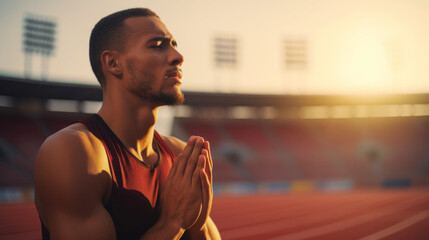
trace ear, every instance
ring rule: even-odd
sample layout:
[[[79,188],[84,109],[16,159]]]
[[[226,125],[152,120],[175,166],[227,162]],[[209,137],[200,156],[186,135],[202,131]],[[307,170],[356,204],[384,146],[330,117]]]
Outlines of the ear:
[[[119,53],[116,51],[106,50],[101,53],[100,59],[101,57],[101,62],[102,68],[105,73],[109,73],[115,76],[119,76],[122,75],[122,67],[119,61]]]

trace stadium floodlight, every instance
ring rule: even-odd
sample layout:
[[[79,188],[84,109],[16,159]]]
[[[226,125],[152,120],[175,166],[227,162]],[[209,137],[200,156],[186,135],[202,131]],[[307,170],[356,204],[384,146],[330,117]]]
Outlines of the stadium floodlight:
[[[285,63],[286,69],[291,70],[305,70],[307,65],[307,44],[306,40],[302,39],[291,38],[287,38],[284,42]]]
[[[237,55],[238,41],[236,38],[228,37],[229,38],[223,37],[218,37],[214,38],[214,55],[215,65],[218,67],[224,67],[235,68],[237,65]]]
[[[53,53],[55,45],[54,44],[55,41],[56,25],[55,21],[52,20],[45,17],[33,15],[28,15],[24,18],[23,31],[23,48],[25,55],[25,75],[28,79],[31,75],[31,58],[33,54],[40,54],[42,58],[41,73],[41,78],[46,80],[47,76],[48,67],[47,63],[48,57]]]

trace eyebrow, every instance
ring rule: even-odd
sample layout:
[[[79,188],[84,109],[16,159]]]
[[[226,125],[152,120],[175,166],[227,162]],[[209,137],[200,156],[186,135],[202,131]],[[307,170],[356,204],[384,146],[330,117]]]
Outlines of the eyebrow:
[[[164,41],[162,42],[167,41],[171,41],[173,46],[176,47],[177,47],[177,43],[175,39],[173,37],[169,36],[158,36],[153,38],[152,37],[149,41],[149,42]]]

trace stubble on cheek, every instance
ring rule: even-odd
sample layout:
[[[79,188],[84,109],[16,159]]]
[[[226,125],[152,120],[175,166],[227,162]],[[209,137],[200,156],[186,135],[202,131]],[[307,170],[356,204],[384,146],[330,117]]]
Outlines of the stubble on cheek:
[[[136,95],[145,99],[149,99],[152,94],[153,90],[152,86],[156,79],[156,78],[153,74],[146,72],[138,71],[134,65],[131,61],[127,61],[127,66],[130,77],[128,86],[127,86],[129,91],[135,95]]]
[[[176,105],[181,104],[185,101],[183,93],[179,90],[169,93],[161,91],[163,90],[155,91],[153,90],[153,86],[156,81],[156,77],[153,73],[145,72],[137,70],[133,63],[130,60],[127,64],[128,71],[130,76],[130,80],[128,86],[128,90],[135,95],[143,99],[158,103],[162,105]]]

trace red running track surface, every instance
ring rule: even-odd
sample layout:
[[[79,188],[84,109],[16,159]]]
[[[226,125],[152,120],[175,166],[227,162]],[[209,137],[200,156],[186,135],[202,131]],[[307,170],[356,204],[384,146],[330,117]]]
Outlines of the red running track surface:
[[[336,193],[323,193],[319,192],[295,194],[277,194],[265,195],[261,194],[241,196],[216,196],[213,204],[212,216],[224,240],[253,239],[283,239],[294,240],[303,239],[334,240],[338,239],[345,240],[359,239],[366,240],[382,239],[403,240],[429,240],[429,190],[406,189],[406,190],[367,190]],[[39,222],[37,213],[32,203],[9,203],[0,205],[0,239],[41,239]]]

